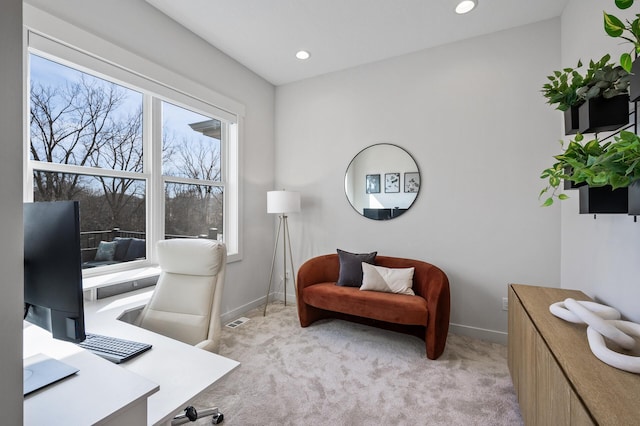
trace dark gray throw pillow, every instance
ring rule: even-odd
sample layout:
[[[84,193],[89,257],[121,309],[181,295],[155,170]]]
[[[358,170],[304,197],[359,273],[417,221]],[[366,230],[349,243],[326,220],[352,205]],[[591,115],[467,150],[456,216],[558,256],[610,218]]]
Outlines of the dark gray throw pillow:
[[[130,244],[131,238],[114,237],[114,241],[117,243],[113,261],[122,261],[124,260]]]
[[[131,238],[127,252],[124,258],[124,261],[132,261],[138,259],[144,258],[146,256],[145,251],[146,253],[146,243],[144,239]]]
[[[374,265],[377,252],[356,254],[337,249],[340,264],[339,277],[337,284],[338,286],[359,287],[362,285],[363,274],[361,262],[365,262]]]

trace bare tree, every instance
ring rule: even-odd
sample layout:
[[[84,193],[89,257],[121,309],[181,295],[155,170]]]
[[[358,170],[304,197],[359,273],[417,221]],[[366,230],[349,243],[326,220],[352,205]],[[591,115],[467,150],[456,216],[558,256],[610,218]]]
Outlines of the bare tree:
[[[220,187],[209,185],[187,185],[173,184],[171,189],[167,188],[166,204],[167,232],[186,235],[193,235],[205,232],[211,227],[222,228],[223,213],[222,194]],[[194,139],[183,138],[182,142],[176,149],[175,161],[171,164],[180,176],[216,182],[220,180],[220,152],[214,145],[200,139]]]
[[[91,157],[92,165],[96,167],[106,167],[112,169],[139,172],[143,172],[143,156],[141,140],[142,136],[142,110],[140,108],[126,117],[113,124],[110,134],[106,138],[106,143]],[[139,216],[138,212],[144,208],[145,198],[144,186],[136,184],[136,179],[124,178],[109,178],[101,176],[95,176],[102,188],[111,215],[110,220],[115,226],[123,226],[126,222],[126,217]]]
[[[142,110],[140,105],[132,111],[128,108],[121,108],[128,99],[128,94],[124,87],[83,75],[78,81],[56,86],[32,82],[30,97],[31,129],[30,150],[33,160],[54,163],[139,172],[143,170],[142,141]],[[36,171],[34,175],[34,199],[47,201],[77,199],[86,201],[83,205],[83,224],[91,223],[92,229],[108,229],[116,226],[127,227],[139,222],[137,211],[144,206],[144,188],[136,184],[136,180],[127,178],[112,178],[63,173]]]
[[[141,173],[143,169],[142,118],[142,102],[132,108],[129,93],[124,87],[86,75],[76,81],[61,85],[32,82],[30,98],[31,127],[30,150],[32,159],[36,161]],[[146,196],[143,181],[134,178],[114,177],[43,171],[35,171],[34,176],[34,199],[47,201],[77,199],[81,201],[83,214],[83,230],[104,230],[116,227],[132,230],[144,230],[145,224],[144,212]],[[193,235],[204,232],[211,227],[222,227],[222,190],[215,185],[169,184],[166,189],[167,231],[184,235]],[[163,130],[162,139],[162,155],[165,174],[211,181],[220,181],[220,151],[213,139],[196,136],[182,136],[181,140],[173,134]]]

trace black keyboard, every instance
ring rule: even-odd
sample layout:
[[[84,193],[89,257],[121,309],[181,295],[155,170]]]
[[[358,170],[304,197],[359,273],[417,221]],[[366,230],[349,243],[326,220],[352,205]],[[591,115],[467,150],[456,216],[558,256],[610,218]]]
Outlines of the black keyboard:
[[[92,352],[108,360],[117,364],[124,362],[150,349],[153,345],[144,343],[126,340],[113,337],[86,333],[86,339],[82,342],[78,343],[79,346]]]

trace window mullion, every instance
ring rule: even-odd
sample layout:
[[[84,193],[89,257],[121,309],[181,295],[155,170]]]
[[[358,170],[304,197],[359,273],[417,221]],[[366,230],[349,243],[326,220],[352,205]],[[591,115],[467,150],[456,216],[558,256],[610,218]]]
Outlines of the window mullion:
[[[242,238],[239,220],[241,212],[240,199],[240,184],[239,180],[240,172],[239,167],[241,166],[239,161],[242,135],[240,134],[242,119],[241,116],[238,123],[228,123],[224,126],[223,131],[222,149],[224,153],[223,160],[223,179],[226,184],[224,194],[224,225],[225,241],[228,252],[232,253],[239,258],[242,256],[240,242]]]
[[[145,128],[147,136],[145,148],[148,155],[147,160],[145,164],[148,169],[151,179],[149,191],[148,211],[149,215],[147,222],[150,228],[150,249],[152,262],[157,262],[155,248],[158,241],[164,238],[164,183],[162,179],[162,117],[161,100],[146,94],[145,98],[146,116],[148,124]]]

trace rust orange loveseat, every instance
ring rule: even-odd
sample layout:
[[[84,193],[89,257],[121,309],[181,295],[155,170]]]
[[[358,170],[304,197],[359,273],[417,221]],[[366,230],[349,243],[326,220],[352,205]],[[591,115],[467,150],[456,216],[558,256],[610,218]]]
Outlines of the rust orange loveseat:
[[[318,320],[326,318],[336,318],[363,323],[418,336],[425,341],[427,358],[436,360],[444,351],[449,327],[450,309],[450,295],[448,278],[444,272],[437,267],[422,261],[384,256],[376,256],[374,265],[389,268],[415,268],[413,278],[413,290],[416,296],[410,295],[361,290],[356,287],[336,286],[341,268],[337,253],[311,258],[300,267],[297,277],[297,304],[300,323],[303,328]]]

